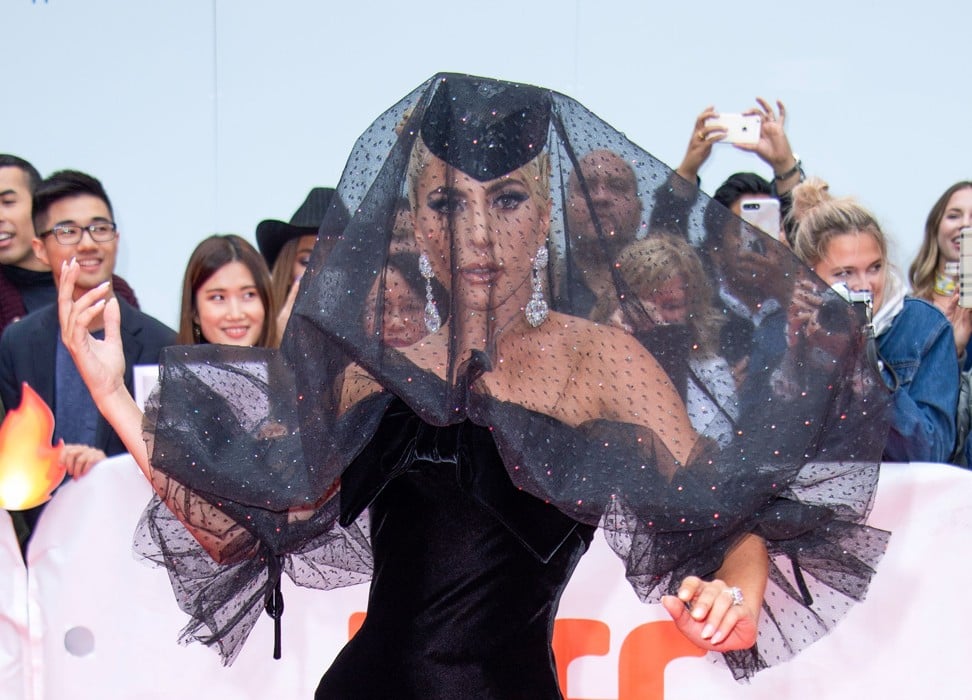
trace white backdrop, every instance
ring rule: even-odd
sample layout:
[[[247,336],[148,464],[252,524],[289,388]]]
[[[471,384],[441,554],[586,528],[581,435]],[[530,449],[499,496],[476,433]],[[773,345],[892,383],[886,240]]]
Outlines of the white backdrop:
[[[365,608],[367,586],[324,592],[298,588],[284,580],[283,659],[272,660],[272,621],[263,615],[234,665],[223,669],[215,652],[196,644],[181,648],[175,640],[187,617],[177,608],[164,572],[132,559],[131,534],[151,491],[129,456],[123,455],[101,463],[86,478],[63,486],[43,514],[28,553],[29,567],[24,569],[6,511],[0,515],[0,675],[0,700],[167,700],[171,698],[309,698],[327,664],[348,637],[349,617]],[[677,647],[679,637],[660,605],[642,606],[623,577],[622,567],[599,533],[568,587],[559,612],[555,638],[560,663],[573,658],[566,671],[566,696],[572,700],[679,700],[698,697],[725,700],[860,700],[867,697],[966,700],[969,696],[967,583],[972,577],[972,559],[967,554],[972,532],[972,473],[956,467],[930,464],[884,464],[871,524],[894,532],[865,602],[854,607],[837,629],[791,661],[758,674],[750,685],[735,683],[725,666],[695,656],[702,651]]]
[[[235,232],[252,239],[256,223],[265,218],[289,219],[311,186],[335,184],[356,136],[384,109],[437,71],[465,72],[539,84],[573,96],[673,167],[680,161],[696,115],[709,103],[726,112],[746,109],[757,95],[783,99],[791,111],[790,136],[809,173],[827,177],[836,193],[856,195],[873,208],[898,246],[892,257],[906,265],[916,252],[927,210],[944,189],[956,180],[972,178],[972,149],[968,135],[972,103],[967,77],[972,4],[946,0],[921,2],[817,0],[809,3],[646,2],[642,0],[499,0],[476,4],[428,0],[408,2],[335,2],[331,0],[0,0],[4,78],[0,101],[0,150],[28,158],[45,174],[70,166],[101,177],[112,198],[123,236],[118,271],[134,285],[146,310],[172,325],[177,321],[178,290],[185,261],[197,241],[212,232]],[[703,171],[703,188],[711,193],[729,173],[745,168],[768,174],[755,159],[722,145]]]

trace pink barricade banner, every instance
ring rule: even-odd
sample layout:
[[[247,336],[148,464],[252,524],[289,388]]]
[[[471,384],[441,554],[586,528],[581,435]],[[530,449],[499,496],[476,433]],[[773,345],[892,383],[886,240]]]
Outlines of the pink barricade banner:
[[[884,464],[878,496],[869,524],[895,532],[866,601],[854,608],[838,629],[792,661],[760,673],[750,684],[738,684],[718,660],[682,640],[660,606],[640,604],[624,579],[621,564],[598,536],[565,593],[555,631],[555,646],[564,694],[571,700],[798,699],[859,700],[863,697],[961,699],[972,697],[969,687],[972,651],[965,598],[972,567],[968,549],[972,536],[972,472],[935,464]],[[182,647],[176,640],[187,617],[176,607],[165,572],[135,559],[131,546],[132,533],[151,492],[130,457],[122,456],[102,462],[85,479],[62,486],[46,510],[29,549],[26,570],[19,556],[9,517],[0,511],[0,564],[11,573],[0,582],[0,698],[39,700],[170,699],[174,697],[244,698],[259,697],[309,698],[326,666],[349,636],[365,607],[367,586],[324,592],[297,588],[284,581],[283,659],[272,660],[273,620],[262,618],[233,667],[223,668],[216,653],[197,644]]]

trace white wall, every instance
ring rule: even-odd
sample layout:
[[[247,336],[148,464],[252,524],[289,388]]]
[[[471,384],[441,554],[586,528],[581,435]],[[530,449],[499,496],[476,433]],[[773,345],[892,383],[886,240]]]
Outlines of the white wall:
[[[685,2],[662,4],[648,0],[493,0],[477,4],[420,0],[408,3],[313,0],[165,0],[0,0],[4,76],[0,93],[0,150],[28,158],[44,173],[70,166],[100,177],[111,195],[123,236],[118,271],[134,285],[146,310],[175,325],[182,270],[194,243],[211,232],[237,232],[251,239],[257,222],[265,218],[289,219],[311,186],[335,184],[355,139],[383,109],[439,70],[466,72],[538,84],[568,93],[674,167],[680,159],[697,113],[709,103],[727,112],[746,109],[757,95],[784,100],[790,112],[789,134],[809,173],[826,177],[836,193],[856,195],[876,212],[897,245],[892,257],[905,267],[916,251],[927,211],[942,191],[956,180],[972,178],[972,154],[968,134],[972,104],[967,75],[971,6],[951,0],[927,0],[922,3],[820,0],[806,4]],[[702,173],[704,190],[711,192],[731,172],[745,168],[767,173],[755,159],[721,145]]]

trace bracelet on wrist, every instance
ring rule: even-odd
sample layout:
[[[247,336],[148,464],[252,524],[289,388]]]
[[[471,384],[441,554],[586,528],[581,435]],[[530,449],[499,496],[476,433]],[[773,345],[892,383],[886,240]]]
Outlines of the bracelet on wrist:
[[[794,154],[795,162],[791,169],[781,174],[774,173],[774,180],[781,182],[788,180],[798,173],[800,174],[800,181],[802,182],[805,177],[805,174],[802,167],[802,162],[799,157]]]

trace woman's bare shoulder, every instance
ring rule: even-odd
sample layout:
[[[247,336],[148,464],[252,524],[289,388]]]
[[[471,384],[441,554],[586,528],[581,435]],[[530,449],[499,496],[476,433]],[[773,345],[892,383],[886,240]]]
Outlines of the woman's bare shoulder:
[[[643,346],[629,333],[609,323],[596,322],[583,318],[562,313],[552,312],[547,323],[552,323],[551,332],[560,334],[565,340],[589,350],[596,349],[601,352],[617,351],[622,352],[644,352]]]

